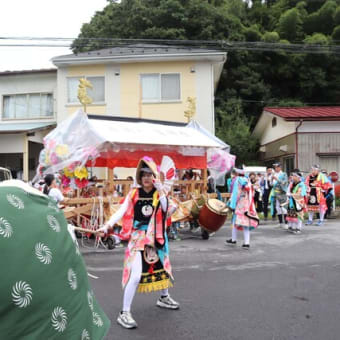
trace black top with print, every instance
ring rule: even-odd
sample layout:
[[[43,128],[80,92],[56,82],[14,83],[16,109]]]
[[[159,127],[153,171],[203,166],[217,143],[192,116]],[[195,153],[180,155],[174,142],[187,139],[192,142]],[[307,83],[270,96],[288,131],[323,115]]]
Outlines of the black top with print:
[[[143,224],[148,224],[151,218],[154,209],[152,205],[153,199],[153,195],[156,190],[154,187],[149,193],[147,193],[141,188],[139,188],[139,198],[134,207],[134,220],[139,222],[143,222]]]

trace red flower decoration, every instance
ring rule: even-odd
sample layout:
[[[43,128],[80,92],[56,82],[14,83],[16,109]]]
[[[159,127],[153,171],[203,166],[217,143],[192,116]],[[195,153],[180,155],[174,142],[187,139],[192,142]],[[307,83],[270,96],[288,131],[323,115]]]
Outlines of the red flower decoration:
[[[75,178],[75,182],[77,186],[77,187],[81,189],[86,187],[88,185],[89,181],[87,179],[83,179],[81,180],[77,178]]]

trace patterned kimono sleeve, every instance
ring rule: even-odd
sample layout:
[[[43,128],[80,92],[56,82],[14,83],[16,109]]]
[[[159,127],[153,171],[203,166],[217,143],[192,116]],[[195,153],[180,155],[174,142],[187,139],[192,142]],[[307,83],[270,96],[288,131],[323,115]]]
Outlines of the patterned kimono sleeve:
[[[281,187],[284,191],[287,191],[288,185],[288,178],[286,173],[283,173],[279,176],[278,181]]]

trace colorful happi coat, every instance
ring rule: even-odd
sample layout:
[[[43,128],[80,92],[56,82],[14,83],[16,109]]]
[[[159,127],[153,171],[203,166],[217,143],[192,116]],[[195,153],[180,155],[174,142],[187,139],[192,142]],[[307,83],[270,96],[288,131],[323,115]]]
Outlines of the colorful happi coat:
[[[246,177],[237,176],[234,181],[230,201],[229,199],[228,205],[234,212],[232,220],[233,226],[238,229],[242,229],[246,227],[253,229],[257,227],[259,223],[259,219],[256,210],[254,202],[254,191],[253,187],[249,181]]]
[[[304,217],[305,209],[305,200],[307,193],[305,184],[301,181],[297,183],[292,183],[289,185],[288,192],[290,193],[287,205],[287,221],[295,223],[299,220],[303,221]]]
[[[89,282],[86,268],[72,229],[68,226],[63,213],[57,206],[55,201],[22,181],[4,181],[0,186],[0,338],[5,340],[76,339],[90,339],[99,340],[105,338],[111,323],[96,300]]]
[[[288,185],[288,178],[286,173],[281,171],[280,173],[275,173],[274,176],[277,176],[277,180],[274,181],[272,189],[269,198],[270,203],[271,207],[271,214],[274,215],[276,200],[278,200],[281,206],[282,205],[287,201],[286,191],[287,193]]]
[[[122,280],[122,286],[125,287],[130,277],[132,264],[138,251],[142,251],[142,262],[143,264],[142,275],[138,289],[138,292],[150,292],[168,288],[172,285],[171,280],[173,280],[172,271],[169,256],[169,250],[166,227],[167,212],[163,212],[159,199],[159,195],[157,191],[153,192],[152,203],[153,211],[148,224],[141,224],[136,221],[134,217],[134,209],[139,199],[139,189],[132,189],[126,198],[128,201],[128,207],[123,219],[123,227],[119,237],[124,240],[129,240],[125,253],[124,266]],[[148,254],[156,251],[159,260],[154,263],[150,263],[146,260]]]
[[[324,193],[325,193],[333,186],[327,177],[327,176],[320,172],[317,176],[307,175],[305,183],[307,187],[308,196],[307,207],[307,211],[312,212],[327,212],[327,206],[325,197]]]

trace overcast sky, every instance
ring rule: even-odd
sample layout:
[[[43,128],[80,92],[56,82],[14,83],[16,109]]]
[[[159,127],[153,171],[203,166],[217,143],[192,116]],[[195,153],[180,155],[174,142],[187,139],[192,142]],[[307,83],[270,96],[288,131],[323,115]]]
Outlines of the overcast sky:
[[[94,13],[103,9],[108,2],[105,0],[60,0],[56,1],[48,0],[0,0],[0,37],[67,37],[72,38],[77,36],[83,23],[89,22]],[[54,56],[72,53],[68,48],[54,47],[3,47],[1,44],[10,43],[24,43],[21,41],[8,41],[0,39],[0,67],[0,71],[11,70],[24,70],[46,68],[54,67],[50,60]],[[27,41],[25,43],[35,43],[34,41],[31,42]]]

